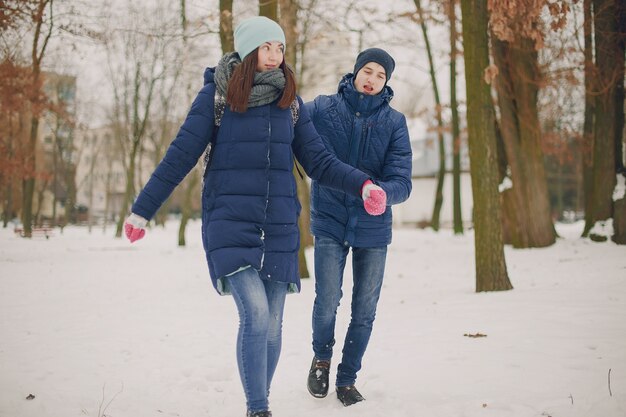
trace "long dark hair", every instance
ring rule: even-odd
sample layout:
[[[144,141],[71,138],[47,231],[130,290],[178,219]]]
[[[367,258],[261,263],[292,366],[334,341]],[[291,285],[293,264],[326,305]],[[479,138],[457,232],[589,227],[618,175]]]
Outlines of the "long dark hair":
[[[243,59],[242,63],[236,66],[228,83],[226,100],[233,112],[238,112],[242,113],[247,110],[249,97],[253,86],[254,78],[258,62],[258,47]],[[296,97],[296,91],[297,87],[294,73],[291,68],[283,60],[279,67],[283,72],[285,76],[285,86],[281,98],[277,104],[279,108],[284,109],[289,107]]]

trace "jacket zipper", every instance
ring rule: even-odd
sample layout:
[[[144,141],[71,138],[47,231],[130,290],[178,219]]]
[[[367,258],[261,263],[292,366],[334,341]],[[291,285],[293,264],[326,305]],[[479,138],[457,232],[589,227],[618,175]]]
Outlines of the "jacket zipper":
[[[264,244],[265,233],[263,228],[265,224],[267,217],[267,211],[269,203],[270,181],[270,161],[271,139],[271,116],[268,126],[267,156],[267,167],[266,172],[267,176],[266,191],[266,199],[265,203],[263,224],[261,228],[261,240],[263,244],[263,249],[261,261],[261,269],[263,268],[265,252],[265,242]]]

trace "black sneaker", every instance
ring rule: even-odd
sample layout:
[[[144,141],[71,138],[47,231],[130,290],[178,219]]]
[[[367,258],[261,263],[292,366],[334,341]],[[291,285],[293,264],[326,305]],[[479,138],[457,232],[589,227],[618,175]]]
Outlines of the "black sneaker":
[[[267,410],[269,411],[264,411],[252,412],[248,411],[246,415],[248,417],[272,417],[272,415],[271,411]]]
[[[364,401],[365,399],[358,391],[354,385],[349,385],[351,386],[336,387],[337,398],[341,401],[344,406],[349,406],[354,404],[358,402]]]
[[[307,381],[307,388],[311,395],[317,398],[323,398],[327,396],[329,387],[329,380],[330,360],[320,360],[313,358]]]

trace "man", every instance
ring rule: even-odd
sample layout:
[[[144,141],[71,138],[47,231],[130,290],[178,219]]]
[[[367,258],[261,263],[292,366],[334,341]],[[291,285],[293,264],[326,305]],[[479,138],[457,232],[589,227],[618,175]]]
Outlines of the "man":
[[[338,399],[346,406],[362,401],[363,397],[355,387],[356,378],[371,334],[384,274],[387,248],[391,241],[392,215],[390,206],[405,201],[411,192],[411,176],[412,156],[409,136],[405,117],[389,105],[394,91],[387,85],[395,66],[395,61],[385,50],[371,47],[361,52],[357,57],[353,72],[345,75],[340,82],[337,94],[319,97],[305,105],[317,130],[324,140],[326,147],[340,159],[370,175],[374,184],[385,190],[387,210],[381,216],[369,216],[358,198],[333,190],[313,181],[311,199],[311,229],[315,239],[315,286],[316,296],[312,315],[314,356],[307,380],[308,391],[315,397],[322,398],[328,394],[330,365],[333,352],[336,313],[342,294],[343,274],[348,253],[352,249],[353,279],[351,321],[346,334],[341,361],[338,366],[335,385]]]

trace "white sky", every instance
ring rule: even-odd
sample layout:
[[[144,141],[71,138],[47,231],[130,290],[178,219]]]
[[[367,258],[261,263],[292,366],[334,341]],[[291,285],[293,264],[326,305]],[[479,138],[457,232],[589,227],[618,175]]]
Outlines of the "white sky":
[[[407,18],[390,23],[376,23],[371,30],[365,31],[361,40],[363,48],[375,46],[387,49],[395,58],[397,66],[390,84],[396,93],[392,105],[402,111],[410,111],[414,108],[434,107],[427,60],[421,32],[418,25],[409,23]],[[112,104],[112,89],[107,73],[108,69],[107,58],[102,47],[95,42],[84,38],[54,39],[46,62],[49,69],[77,76],[80,121],[93,128],[106,122],[105,111]],[[449,46],[447,28],[430,25],[429,29],[437,67],[437,74],[442,102],[449,102],[448,50]],[[202,85],[202,75],[205,67],[214,66],[221,55],[218,37],[216,33],[201,39],[200,55],[189,64],[187,70],[198,75],[191,81],[197,81],[197,91]],[[83,22],[87,27],[97,27],[103,25],[104,19],[97,16],[103,16],[107,9],[106,4],[112,3],[111,13],[127,15],[126,8],[131,5],[136,9],[140,7],[135,3],[129,3],[116,0],[89,3],[89,11]],[[216,17],[217,1],[204,2],[194,0],[187,3],[189,20],[199,19],[213,31],[218,30]],[[414,11],[415,7],[412,1],[406,0],[382,6],[380,2],[370,0],[361,3],[360,7],[378,7],[382,17],[392,12]],[[235,15],[238,20],[256,13],[258,2],[235,2]],[[330,82],[315,85],[313,89],[319,94],[335,93],[341,73],[331,78]],[[355,43],[353,50],[341,52],[350,56],[351,63],[356,57],[358,36],[348,30],[336,36],[347,36]],[[459,61],[457,93],[460,101],[464,98],[463,69]],[[119,17],[112,22],[120,27],[124,25],[123,18]],[[183,113],[191,103],[181,103]],[[364,23],[352,22],[355,28],[362,27]],[[323,61],[326,54],[322,52],[317,59]],[[146,1],[147,5],[154,6],[158,2]],[[345,72],[351,71],[353,65],[347,65]]]

